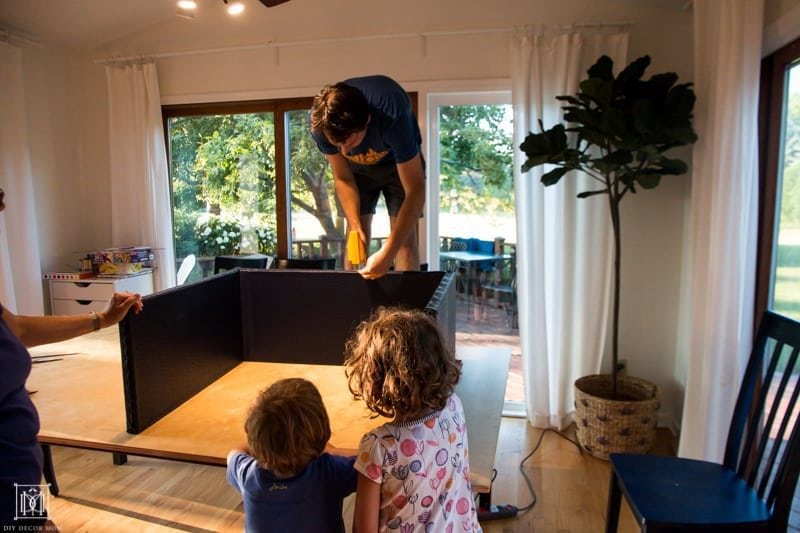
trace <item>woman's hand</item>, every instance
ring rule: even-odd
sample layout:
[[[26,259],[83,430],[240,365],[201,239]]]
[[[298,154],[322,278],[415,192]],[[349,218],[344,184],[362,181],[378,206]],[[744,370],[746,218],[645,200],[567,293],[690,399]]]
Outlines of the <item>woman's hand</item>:
[[[101,328],[103,328],[116,324],[122,320],[131,309],[137,315],[143,308],[143,304],[141,300],[141,295],[127,292],[119,292],[112,295],[107,305],[105,310],[97,314],[100,319]]]

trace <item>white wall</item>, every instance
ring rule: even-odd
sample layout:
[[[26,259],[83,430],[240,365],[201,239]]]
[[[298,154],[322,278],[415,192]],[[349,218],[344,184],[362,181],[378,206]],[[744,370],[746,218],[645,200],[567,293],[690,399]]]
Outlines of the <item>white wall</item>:
[[[770,54],[800,36],[800,0],[765,0],[764,11],[764,28],[762,52],[762,57]]]
[[[410,0],[401,4],[361,0],[295,0],[265,12],[258,27],[243,21],[210,23],[177,19],[83,55],[68,55],[52,50],[26,49],[24,60],[33,165],[39,210],[43,269],[65,268],[76,256],[71,252],[104,246],[110,238],[107,125],[107,104],[103,66],[94,60],[116,56],[204,50],[273,42],[293,42],[292,46],[200,54],[175,55],[156,59],[163,103],[224,100],[313,94],[324,84],[357,75],[384,73],[394,77],[408,89],[420,91],[420,102],[424,104],[428,92],[510,88],[510,32],[435,35],[425,38],[411,37],[300,45],[296,42],[340,37],[464,30],[507,29],[524,24],[630,22],[630,59],[649,53],[653,59],[651,72],[676,71],[683,82],[692,80],[692,14],[681,0],[494,0]],[[685,205],[689,192],[689,177],[667,178],[660,188],[635,195],[623,204],[623,279],[620,350],[632,374],[655,381],[664,389],[663,414],[680,421],[678,390],[674,377],[678,304],[684,243]]]

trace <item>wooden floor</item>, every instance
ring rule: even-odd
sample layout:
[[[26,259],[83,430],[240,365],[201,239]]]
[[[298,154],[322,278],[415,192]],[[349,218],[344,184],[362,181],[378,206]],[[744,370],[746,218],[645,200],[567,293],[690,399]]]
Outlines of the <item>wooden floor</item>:
[[[240,495],[226,484],[224,468],[131,457],[126,465],[114,466],[108,453],[53,447],[61,496],[50,499],[49,512],[62,532],[103,532],[107,531],[138,532],[242,532],[245,524]],[[580,452],[575,445],[552,432],[546,432],[537,451],[525,462],[524,469],[531,480],[536,494],[536,505],[514,519],[487,521],[482,524],[485,533],[560,532],[598,532],[604,528],[609,474],[608,463]],[[507,346],[512,350],[512,359],[505,400],[522,401],[524,397],[522,381],[518,330],[511,328],[504,310],[489,305],[467,308],[464,298],[459,297],[457,317],[457,345]],[[521,508],[531,503],[532,496],[520,471],[520,461],[534,449],[543,433],[520,418],[502,418],[496,461],[497,475],[493,487],[492,504],[513,504]],[[660,430],[654,453],[674,454],[673,436],[666,430]],[[638,531],[629,510],[623,502],[619,532]],[[351,497],[345,504],[345,522],[349,530],[353,502]],[[565,433],[574,440],[574,430]]]
[[[131,457],[126,465],[114,466],[109,453],[54,447],[54,457],[61,495],[50,499],[49,513],[62,532],[166,532],[179,531],[202,532],[243,532],[243,511],[239,494],[227,485],[223,468]],[[583,454],[570,442],[551,432],[546,432],[538,451],[525,462],[524,469],[532,481],[537,500],[533,508],[514,519],[483,522],[485,533],[560,532],[599,532],[604,527],[609,474],[607,462]],[[496,466],[498,471],[493,490],[493,503],[524,506],[531,503],[532,497],[520,472],[519,462],[532,451],[542,432],[531,427],[523,418],[502,418]],[[670,434],[664,429],[654,452],[671,454],[672,442]],[[624,503],[620,532],[639,531]],[[348,501],[344,515],[352,516],[352,501]]]

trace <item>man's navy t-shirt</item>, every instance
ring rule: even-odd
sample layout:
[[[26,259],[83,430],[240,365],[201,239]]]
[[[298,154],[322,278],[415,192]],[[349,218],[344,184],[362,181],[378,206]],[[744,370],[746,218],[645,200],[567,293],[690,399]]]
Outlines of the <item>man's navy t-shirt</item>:
[[[357,474],[353,467],[355,457],[342,457],[325,453],[311,463],[297,475],[290,478],[278,478],[268,471],[257,466],[256,460],[248,454],[238,453],[232,457],[227,469],[227,481],[242,493],[245,513],[246,531],[250,533],[263,532],[340,533],[345,531],[342,516],[342,500],[356,490]]]
[[[363,142],[349,153],[343,154],[351,164],[370,166],[378,164],[405,163],[420,153],[421,135],[417,121],[414,115],[408,95],[400,85],[389,77],[381,75],[370,76],[343,80],[345,84],[359,89],[365,97],[369,105],[370,119]],[[335,154],[340,151],[325,138],[324,134],[320,132],[311,132],[321,152],[325,154]]]

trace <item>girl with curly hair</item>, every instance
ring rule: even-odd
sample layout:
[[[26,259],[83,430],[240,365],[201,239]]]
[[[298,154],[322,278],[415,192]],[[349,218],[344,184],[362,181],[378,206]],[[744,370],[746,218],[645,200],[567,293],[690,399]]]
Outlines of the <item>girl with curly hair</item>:
[[[462,404],[454,389],[461,376],[460,363],[447,348],[435,320],[423,311],[382,308],[361,324],[346,345],[346,373],[350,390],[356,399],[363,399],[372,413],[393,419],[362,436],[355,464],[358,476],[354,522],[354,532],[365,533],[375,531],[480,532],[470,484],[467,431]]]

